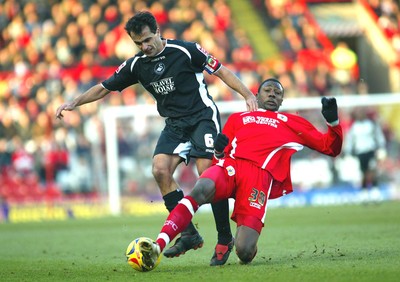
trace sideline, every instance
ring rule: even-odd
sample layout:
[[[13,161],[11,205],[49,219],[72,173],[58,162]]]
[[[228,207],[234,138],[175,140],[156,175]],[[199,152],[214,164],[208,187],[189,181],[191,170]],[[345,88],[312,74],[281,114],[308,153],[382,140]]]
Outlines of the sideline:
[[[5,203],[0,203],[0,223],[11,223],[34,222],[79,219],[87,219],[98,218],[112,215],[109,208],[109,204],[107,199],[78,200],[41,203],[33,203],[8,205]],[[338,186],[326,189],[315,189],[303,192],[297,191],[283,197],[272,200],[268,203],[268,208],[312,206],[322,206],[333,205],[373,203],[395,200],[400,200],[400,191],[396,186],[387,184],[370,190],[362,190],[352,187],[346,186],[342,187]],[[162,201],[155,201],[152,199],[130,197],[122,199],[122,214],[127,215],[144,216],[158,214],[167,216],[167,212]],[[208,204],[200,207],[199,212],[210,212],[212,207]],[[235,200],[231,199],[230,203],[231,211]]]

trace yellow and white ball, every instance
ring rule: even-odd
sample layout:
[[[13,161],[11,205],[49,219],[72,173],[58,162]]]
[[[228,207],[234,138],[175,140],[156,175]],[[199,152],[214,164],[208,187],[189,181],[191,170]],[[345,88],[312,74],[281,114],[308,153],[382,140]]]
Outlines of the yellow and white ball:
[[[140,272],[147,272],[155,269],[158,265],[161,259],[160,255],[154,266],[150,268],[143,263],[143,256],[140,250],[140,242],[145,241],[146,241],[152,244],[155,242],[151,239],[146,237],[141,237],[134,239],[128,246],[126,251],[126,255],[127,263],[134,269]]]

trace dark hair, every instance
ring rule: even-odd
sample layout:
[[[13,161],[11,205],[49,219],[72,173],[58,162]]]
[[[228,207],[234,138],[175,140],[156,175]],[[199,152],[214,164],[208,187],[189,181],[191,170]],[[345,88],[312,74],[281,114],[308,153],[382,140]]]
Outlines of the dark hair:
[[[143,30],[146,26],[148,26],[151,32],[155,34],[158,28],[156,19],[155,18],[150,12],[146,11],[142,11],[137,13],[132,17],[129,19],[125,26],[125,29],[129,36],[132,31],[135,34],[141,34]]]
[[[271,81],[278,83],[279,83],[283,90],[284,88],[282,84],[278,79],[274,78],[269,78],[265,80],[259,85],[259,86],[257,94],[259,93],[263,85],[268,82]]]

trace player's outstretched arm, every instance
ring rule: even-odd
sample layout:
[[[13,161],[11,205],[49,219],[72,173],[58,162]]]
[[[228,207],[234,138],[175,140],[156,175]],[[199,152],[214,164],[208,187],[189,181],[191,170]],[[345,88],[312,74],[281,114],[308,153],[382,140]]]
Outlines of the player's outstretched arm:
[[[75,109],[75,108],[84,104],[96,101],[104,97],[108,94],[110,93],[110,91],[104,88],[101,84],[97,84],[91,88],[81,95],[78,96],[71,101],[63,104],[58,107],[56,111],[56,118],[60,118],[59,119],[63,118],[63,116],[62,112],[65,111],[71,111]]]
[[[220,69],[216,72],[215,71],[214,75],[218,76],[221,80],[231,88],[243,96],[246,101],[247,110],[252,111],[257,110],[258,106],[257,101],[255,96],[242,82],[234,73],[227,68],[222,65]]]

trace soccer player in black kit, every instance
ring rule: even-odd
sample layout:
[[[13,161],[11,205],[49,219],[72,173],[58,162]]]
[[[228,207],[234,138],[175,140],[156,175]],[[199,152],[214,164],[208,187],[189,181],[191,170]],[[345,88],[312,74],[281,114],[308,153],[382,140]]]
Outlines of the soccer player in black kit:
[[[184,196],[173,176],[178,165],[183,162],[188,163],[191,157],[196,158],[196,165],[199,175],[211,165],[213,156],[213,140],[221,130],[220,114],[208,91],[203,72],[204,70],[218,77],[227,85],[245,98],[247,110],[253,111],[257,109],[257,102],[254,94],[229,70],[197,43],[178,40],[164,39],[160,34],[160,30],[154,17],[151,13],[146,11],[135,14],[126,24],[125,29],[136,45],[140,50],[135,56],[122,63],[111,77],[91,88],[71,101],[63,104],[56,111],[56,118],[63,118],[62,111],[70,111],[81,105],[99,100],[113,91],[120,91],[134,84],[139,83],[155,98],[159,115],[165,118],[165,127],[161,133],[153,155],[152,173],[158,185],[167,209],[171,211]],[[210,265],[212,266],[225,264],[233,247],[233,239],[230,227],[228,200],[212,205],[212,208],[218,233],[218,241]],[[164,252],[165,257],[174,257],[183,254],[188,250],[202,247],[204,241],[191,222],[172,247]]]

